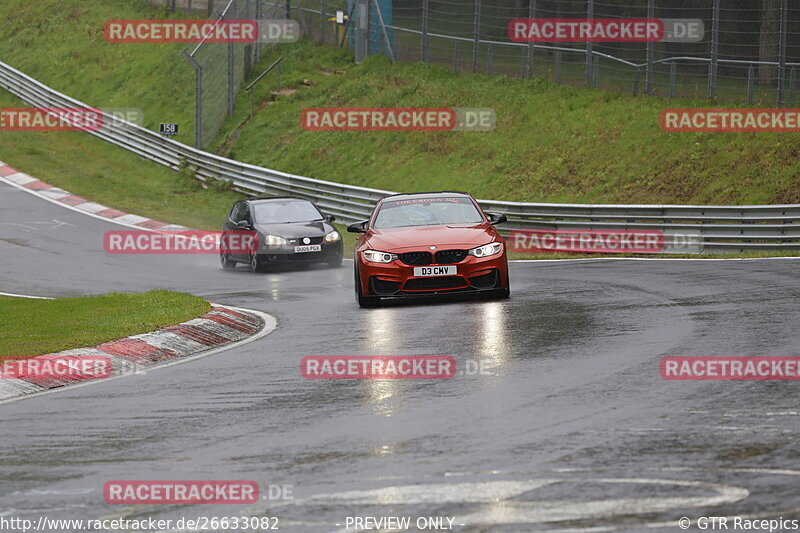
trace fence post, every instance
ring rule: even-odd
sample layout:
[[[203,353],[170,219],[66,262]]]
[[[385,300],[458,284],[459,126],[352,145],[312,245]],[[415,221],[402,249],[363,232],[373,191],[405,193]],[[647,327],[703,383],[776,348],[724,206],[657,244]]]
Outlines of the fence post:
[[[256,18],[259,22],[263,17],[263,0],[256,0],[256,4],[255,8],[256,14]],[[260,62],[261,58],[261,39],[259,38],[255,44],[255,50],[254,63]]]
[[[670,62],[670,77],[669,98],[675,98],[676,94],[676,86],[677,66],[674,60]]]
[[[654,84],[655,86],[654,77],[654,43],[651,39],[646,44],[646,59],[647,63],[646,72],[646,93],[649,95],[653,94]],[[651,20],[655,18],[655,0],[648,0],[647,14],[647,18]]]
[[[187,52],[183,50],[182,54],[192,65],[195,70],[195,148],[202,149],[202,66]]]
[[[528,48],[521,48],[520,71],[520,78],[525,78],[527,70],[527,58],[529,50]]]
[[[720,0],[714,0],[713,6],[712,25],[711,61],[709,65],[708,84],[708,98],[712,99],[716,99],[717,80],[718,60],[719,35],[720,17]]]
[[[472,62],[472,68],[473,72],[477,72],[478,57],[480,34],[480,24],[481,4],[481,0],[475,0],[474,25],[473,51]]]
[[[591,83],[593,78],[592,72],[593,66],[593,44],[590,38],[587,38],[585,47],[586,53],[586,58],[585,71],[587,85]],[[587,12],[586,10],[587,19],[594,19],[594,0],[588,0],[587,3]]]
[[[786,59],[787,53],[787,36],[788,30],[787,26],[788,20],[788,0],[782,0],[781,4],[780,19],[779,61],[778,84],[778,107],[784,107],[785,102]]]
[[[556,49],[555,54],[555,71],[556,83],[561,83],[561,51]]]
[[[369,12],[367,0],[354,0],[355,14],[355,63],[360,63],[365,59],[368,53],[368,43],[369,39],[368,30],[368,20]]]
[[[429,58],[429,0],[423,0],[422,11],[422,62],[428,62]]]
[[[599,88],[599,76],[600,60],[600,56],[594,56],[593,67],[593,84],[595,88]]]
[[[327,0],[322,0],[321,7],[321,14],[320,37],[320,43],[325,45],[325,37],[327,22],[327,13],[326,15],[327,7]]]
[[[228,116],[232,115],[234,111],[235,89],[234,83],[235,75],[235,68],[234,61],[235,57],[234,50],[234,45],[232,41],[229,41],[227,46],[228,58],[228,89],[227,94],[228,112]],[[238,18],[236,7],[237,7],[236,3],[234,2],[231,7],[233,8],[233,13],[229,15],[234,20]],[[229,17],[226,14],[226,19]]]
[[[754,97],[754,67],[751,63],[748,68],[748,76],[747,95],[748,103],[752,104]]]
[[[534,69],[534,52],[535,48],[533,42],[529,42],[527,50],[527,77],[533,77]],[[529,0],[528,11],[528,18],[535,18],[536,14],[536,0]]]

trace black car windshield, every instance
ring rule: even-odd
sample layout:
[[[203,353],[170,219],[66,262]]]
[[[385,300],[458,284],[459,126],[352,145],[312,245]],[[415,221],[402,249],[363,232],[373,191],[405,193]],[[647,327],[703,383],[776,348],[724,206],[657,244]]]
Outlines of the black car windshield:
[[[313,204],[304,200],[296,200],[289,199],[285,200],[274,200],[266,202],[253,204],[255,223],[268,224],[277,223],[304,222],[318,220],[322,220],[323,216]]]
[[[375,219],[373,227],[379,229],[402,227],[459,224],[480,224],[483,220],[482,215],[471,200],[465,197],[436,197],[432,198],[417,198],[402,200],[383,201]]]

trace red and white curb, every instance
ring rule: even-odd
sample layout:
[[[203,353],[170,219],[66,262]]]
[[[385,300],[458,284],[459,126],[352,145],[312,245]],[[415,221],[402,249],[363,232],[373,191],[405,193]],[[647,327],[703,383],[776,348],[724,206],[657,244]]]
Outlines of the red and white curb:
[[[0,404],[34,396],[105,381],[144,371],[151,368],[160,368],[201,358],[257,340],[272,332],[278,324],[273,316],[257,311],[213,304],[211,311],[195,319],[156,331],[110,341],[91,347],[68,350],[36,358],[59,356],[75,357],[76,363],[82,356],[106,356],[111,362],[112,369],[109,377],[96,380],[82,380],[76,377],[64,379],[52,378],[0,379]]]
[[[125,212],[96,203],[76,195],[26,174],[0,161],[0,180],[18,188],[36,194],[36,195],[85,214],[126,226],[140,229],[166,231],[181,230],[187,230],[187,227],[160,221]]]

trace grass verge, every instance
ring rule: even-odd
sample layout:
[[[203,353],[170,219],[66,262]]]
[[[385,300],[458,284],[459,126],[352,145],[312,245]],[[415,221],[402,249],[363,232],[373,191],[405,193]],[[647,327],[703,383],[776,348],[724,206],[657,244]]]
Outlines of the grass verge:
[[[281,88],[296,90],[276,96],[272,93],[274,81],[266,77],[255,89],[256,113],[251,119],[245,95],[240,96],[235,114],[226,123],[215,147],[234,159],[316,178],[396,191],[465,190],[480,198],[538,202],[692,204],[751,204],[800,203],[800,137],[782,133],[668,133],[660,130],[660,112],[667,107],[714,107],[710,101],[700,99],[672,100],[554,84],[542,79],[521,79],[480,74],[453,74],[448,68],[420,63],[390,63],[385,57],[373,56],[354,66],[349,52],[303,41],[269,50],[265,64],[282,55]],[[305,132],[299,121],[303,109],[314,107],[398,107],[492,107],[498,116],[496,129],[486,132]]]
[[[110,340],[148,332],[196,318],[210,310],[210,304],[202,299],[188,294],[160,290],[137,294],[114,293],[98,296],[43,300],[0,296],[0,360],[5,356],[32,356],[95,345]]]

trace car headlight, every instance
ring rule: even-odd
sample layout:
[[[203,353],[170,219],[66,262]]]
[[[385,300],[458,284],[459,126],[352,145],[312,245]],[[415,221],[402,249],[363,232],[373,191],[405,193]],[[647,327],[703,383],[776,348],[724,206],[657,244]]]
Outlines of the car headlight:
[[[379,251],[371,250],[367,250],[362,252],[363,256],[368,262],[383,263],[389,263],[397,259],[397,255],[389,253]]]
[[[468,254],[479,258],[486,257],[498,254],[502,252],[502,248],[503,246],[501,242],[494,242],[469,250]]]
[[[329,233],[325,236],[325,241],[328,242],[334,242],[340,240],[341,237],[338,231],[334,230]]]
[[[272,246],[276,246],[283,245],[287,244],[287,240],[284,238],[279,236],[266,234],[264,237],[264,241],[266,245]]]

